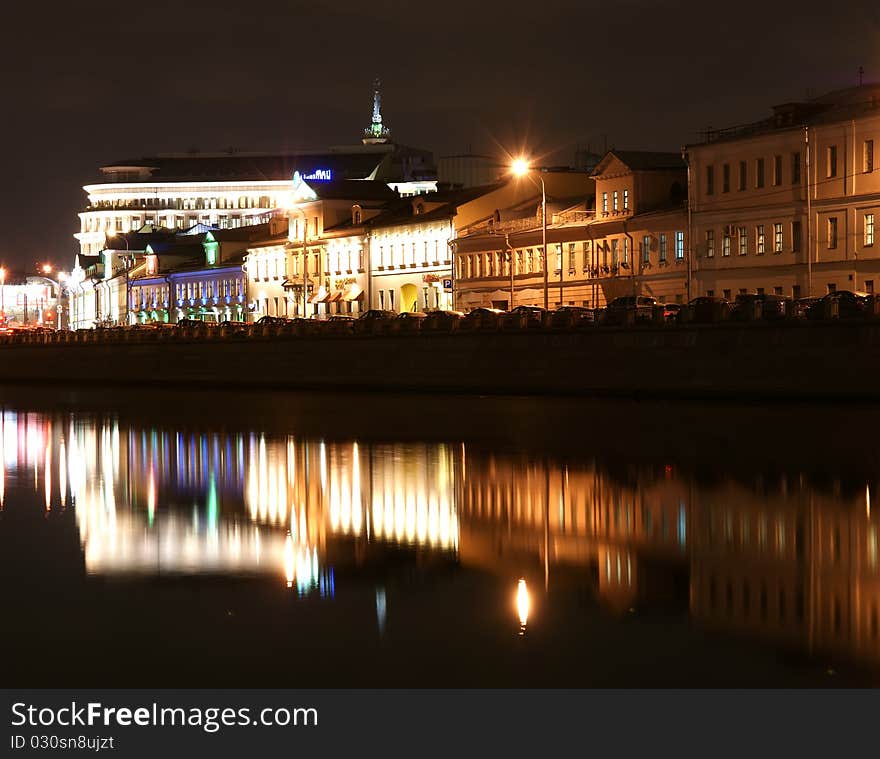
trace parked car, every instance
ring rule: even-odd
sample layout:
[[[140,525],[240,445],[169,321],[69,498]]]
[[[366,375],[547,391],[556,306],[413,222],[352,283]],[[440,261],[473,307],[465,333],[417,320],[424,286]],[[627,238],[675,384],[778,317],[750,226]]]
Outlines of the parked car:
[[[360,333],[369,332],[373,332],[387,325],[397,318],[397,313],[391,310],[371,309],[362,314],[356,321],[354,325],[354,330]]]
[[[831,319],[837,318],[842,319],[852,319],[863,318],[871,314],[872,296],[866,293],[859,293],[843,290],[839,290],[827,294],[819,299],[808,308],[807,318],[812,320]]]
[[[657,302],[652,296],[629,296],[615,297],[606,307],[606,322],[612,324],[624,323],[627,314],[635,312],[635,321],[652,321]]]
[[[256,324],[263,325],[270,325],[277,326],[289,323],[291,320],[287,318],[278,316],[265,315],[257,320]]]
[[[525,305],[521,305],[505,313],[501,318],[501,322],[503,327],[524,328],[542,327],[549,312],[543,308],[537,306]]]
[[[770,293],[742,293],[737,295],[731,307],[731,318],[738,320],[747,321],[757,319],[763,319],[768,320],[785,318],[792,308],[792,300],[784,296]]]
[[[688,303],[687,316],[688,321],[694,323],[712,323],[726,320],[730,318],[731,309],[730,304],[727,300],[719,297],[709,296],[700,296],[693,299]]]
[[[569,306],[563,306],[553,311],[550,317],[550,326],[557,328],[572,328],[595,323],[595,315],[593,310],[587,307]]]
[[[810,297],[805,297],[795,300],[793,306],[795,318],[808,318],[808,312],[811,307],[821,299],[817,296],[812,296]]]
[[[420,330],[422,322],[426,318],[427,314],[423,312],[411,311],[401,312],[397,317],[393,326],[393,330],[404,332],[411,332]]]
[[[330,334],[348,334],[353,332],[355,323],[358,319],[350,314],[332,314],[322,323]],[[297,329],[297,333],[302,330]]]
[[[480,307],[473,309],[466,314],[463,319],[461,325],[462,329],[496,329],[500,326],[501,318],[506,312],[499,309]]]
[[[249,326],[245,322],[228,320],[219,323],[218,328],[219,332],[222,337],[243,337],[248,334]]]
[[[678,321],[681,313],[684,308],[682,304],[676,303],[666,303],[661,304],[663,309],[663,316],[665,321],[670,322]]]
[[[201,320],[189,318],[184,318],[178,320],[175,324],[176,327],[180,329],[195,329],[199,330],[206,329],[216,326],[211,322],[206,322]]]
[[[455,330],[459,327],[464,315],[462,312],[451,310],[438,310],[428,312],[422,322],[421,327],[423,331],[450,331]]]

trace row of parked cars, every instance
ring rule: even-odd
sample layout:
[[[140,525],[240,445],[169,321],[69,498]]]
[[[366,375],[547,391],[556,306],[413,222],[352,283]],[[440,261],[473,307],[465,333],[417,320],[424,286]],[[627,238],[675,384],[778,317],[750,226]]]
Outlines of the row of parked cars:
[[[104,342],[191,338],[235,338],[339,334],[389,334],[486,330],[570,329],[602,325],[617,326],[638,323],[712,323],[728,321],[745,321],[862,319],[880,315],[880,297],[866,293],[835,291],[824,296],[796,300],[776,294],[740,294],[732,302],[718,297],[700,296],[685,304],[661,304],[649,296],[625,296],[614,299],[604,308],[596,309],[574,306],[564,306],[551,311],[535,306],[522,305],[509,311],[490,308],[477,308],[465,313],[457,311],[403,312],[371,309],[358,316],[338,314],[323,320],[264,316],[255,323],[233,322],[211,323],[185,318],[174,324],[153,323],[133,326],[61,331],[43,327],[0,333],[0,342],[13,343]]]

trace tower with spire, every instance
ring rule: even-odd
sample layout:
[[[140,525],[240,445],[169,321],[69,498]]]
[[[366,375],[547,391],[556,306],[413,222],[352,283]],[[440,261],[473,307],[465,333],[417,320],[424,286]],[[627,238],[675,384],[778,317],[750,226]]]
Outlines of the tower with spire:
[[[364,130],[364,136],[362,142],[365,144],[380,144],[389,143],[391,132],[390,128],[383,125],[381,113],[381,83],[378,77],[373,82],[374,93],[373,99],[372,124]]]

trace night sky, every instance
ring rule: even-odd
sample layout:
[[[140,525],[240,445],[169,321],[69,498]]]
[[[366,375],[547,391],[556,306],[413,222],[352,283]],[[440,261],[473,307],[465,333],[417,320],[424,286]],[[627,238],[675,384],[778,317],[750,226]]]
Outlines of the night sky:
[[[3,193],[4,220],[0,262],[21,269],[47,259],[69,270],[76,251],[77,212],[86,202],[80,186],[95,179],[100,164],[160,152],[239,150],[281,151],[357,142],[370,117],[372,78],[383,79],[383,115],[398,142],[434,150],[436,156],[469,150],[499,154],[525,147],[555,163],[571,163],[575,145],[674,150],[699,138],[700,130],[764,118],[773,104],[858,84],[858,66],[865,66],[865,82],[880,80],[880,5],[866,1],[835,3],[746,0],[740,3],[558,0],[523,3],[480,0],[421,3],[399,0],[276,2],[158,0],[138,7],[102,1],[73,3],[20,3],[8,9],[0,33],[0,75],[5,96],[2,124],[5,163]]]

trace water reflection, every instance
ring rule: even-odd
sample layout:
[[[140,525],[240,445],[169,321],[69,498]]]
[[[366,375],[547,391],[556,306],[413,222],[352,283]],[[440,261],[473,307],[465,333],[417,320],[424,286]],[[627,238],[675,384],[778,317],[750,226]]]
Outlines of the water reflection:
[[[267,574],[297,594],[335,597],[338,563],[346,557],[336,546],[382,546],[450,556],[464,565],[509,577],[521,635],[532,622],[536,592],[572,581],[586,587],[612,612],[681,604],[696,624],[780,642],[808,651],[831,651],[880,661],[880,567],[878,527],[870,506],[876,483],[811,482],[804,473],[702,479],[669,466],[615,469],[593,460],[554,461],[516,453],[500,454],[461,444],[374,444],[312,440],[253,432],[224,433],[120,424],[118,420],[85,415],[44,415],[6,411],[0,414],[0,508],[8,512],[13,489],[29,488],[47,515],[72,511],[86,572],[101,575]],[[380,636],[386,632],[390,591],[375,585],[375,620]]]

